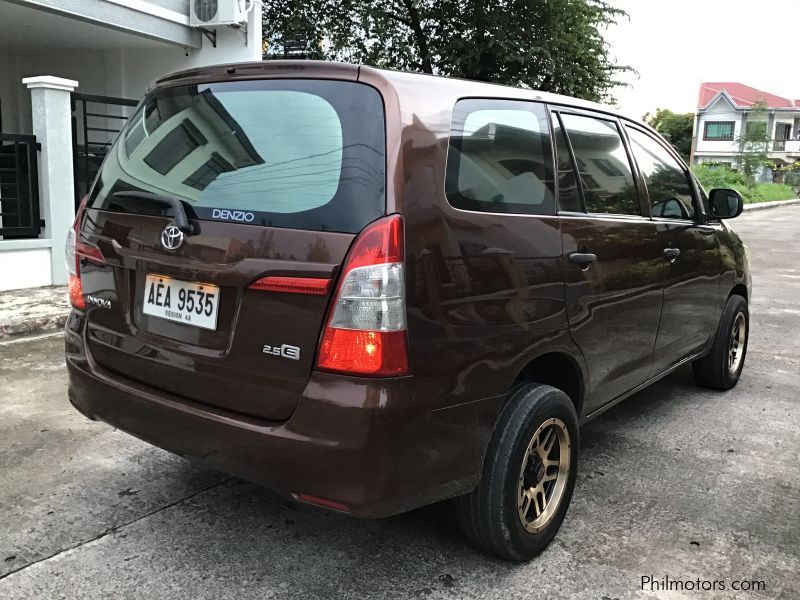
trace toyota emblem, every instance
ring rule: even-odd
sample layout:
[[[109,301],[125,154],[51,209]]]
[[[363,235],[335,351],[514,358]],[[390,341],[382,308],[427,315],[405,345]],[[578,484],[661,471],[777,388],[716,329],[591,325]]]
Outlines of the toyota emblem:
[[[168,250],[175,250],[180,247],[183,242],[184,234],[176,225],[168,225],[163,231],[161,235],[161,242],[163,247]]]

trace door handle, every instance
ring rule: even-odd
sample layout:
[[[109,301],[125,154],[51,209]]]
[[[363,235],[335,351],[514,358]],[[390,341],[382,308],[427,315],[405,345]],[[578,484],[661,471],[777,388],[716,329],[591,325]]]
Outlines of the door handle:
[[[582,270],[588,269],[591,264],[597,260],[597,256],[592,253],[583,253],[576,252],[569,254],[568,259],[570,263],[580,266]]]
[[[664,249],[663,253],[665,258],[668,262],[673,263],[677,258],[680,254],[680,249],[676,248],[669,247]]]

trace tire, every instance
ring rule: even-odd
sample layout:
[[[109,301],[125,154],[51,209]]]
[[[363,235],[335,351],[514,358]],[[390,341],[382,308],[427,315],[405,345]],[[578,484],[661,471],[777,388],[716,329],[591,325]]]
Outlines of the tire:
[[[692,367],[696,382],[701,386],[719,390],[727,390],[733,388],[739,380],[744,365],[749,335],[749,314],[747,302],[744,298],[738,295],[732,295],[728,299],[721,316],[719,325],[711,348],[707,355],[693,362]]]
[[[550,386],[528,383],[513,389],[497,423],[485,457],[481,481],[474,491],[455,500],[459,524],[470,543],[485,552],[507,560],[526,561],[541,553],[555,536],[566,514],[576,481],[579,444],[577,417],[572,401],[564,392]],[[543,463],[542,456],[547,457],[548,463]]]

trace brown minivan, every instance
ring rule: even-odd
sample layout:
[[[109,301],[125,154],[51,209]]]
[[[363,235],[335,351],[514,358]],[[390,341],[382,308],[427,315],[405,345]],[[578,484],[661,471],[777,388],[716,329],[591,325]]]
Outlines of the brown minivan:
[[[580,424],[688,362],[700,384],[721,390],[736,385],[746,353],[750,280],[747,248],[723,220],[740,214],[743,200],[734,190],[703,190],[674,150],[652,129],[600,105],[536,91],[344,64],[279,60],[201,68],[163,77],[150,88],[116,141],[78,214],[70,241],[72,313],[65,328],[70,400],[78,410],[161,447],[268,487],[300,502],[362,517],[383,517],[451,497],[468,540],[494,555],[524,561],[544,549],[562,523],[576,482]]]

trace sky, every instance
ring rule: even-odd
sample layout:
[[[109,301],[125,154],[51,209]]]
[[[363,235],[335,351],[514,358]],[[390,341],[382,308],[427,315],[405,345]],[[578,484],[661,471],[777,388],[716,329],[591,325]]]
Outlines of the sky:
[[[667,108],[677,112],[695,111],[701,81],[737,81],[781,96],[800,99],[800,0],[646,0],[607,0],[613,5],[626,11],[631,18],[622,18],[604,34],[617,64],[633,66],[639,74],[622,77],[632,87],[613,90],[618,106],[632,117],[640,118],[647,112],[654,112],[656,108]]]

